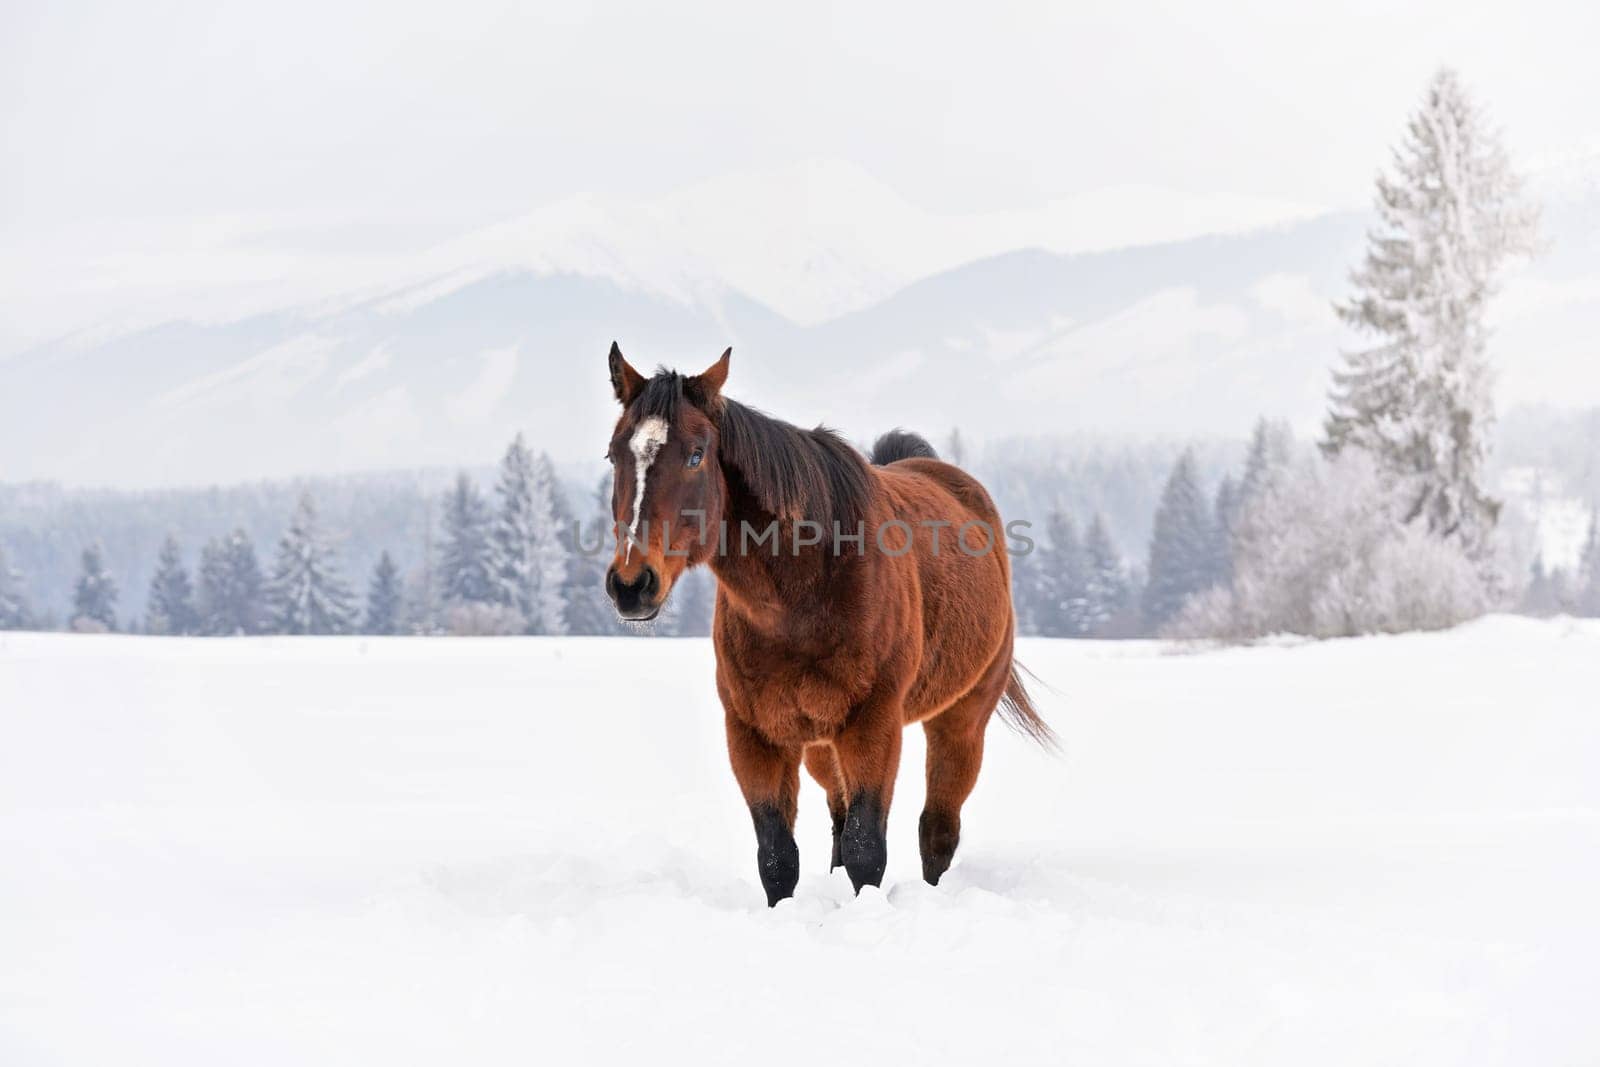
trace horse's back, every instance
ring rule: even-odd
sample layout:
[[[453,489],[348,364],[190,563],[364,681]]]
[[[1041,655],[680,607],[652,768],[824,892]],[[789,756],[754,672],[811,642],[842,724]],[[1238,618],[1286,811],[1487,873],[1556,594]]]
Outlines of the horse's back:
[[[957,526],[966,521],[979,521],[998,526],[998,512],[988,492],[978,480],[958,466],[938,459],[918,457],[900,460],[878,469],[896,502],[909,503],[920,512],[929,504],[942,504],[941,495],[951,497],[965,513],[958,522],[955,513],[929,517],[950,520]]]

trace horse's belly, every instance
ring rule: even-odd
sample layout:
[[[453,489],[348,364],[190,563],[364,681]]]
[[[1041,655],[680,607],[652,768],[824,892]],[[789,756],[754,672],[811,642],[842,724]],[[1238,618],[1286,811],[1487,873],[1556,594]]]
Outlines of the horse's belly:
[[[978,558],[947,562],[932,573],[923,573],[923,635],[921,663],[906,698],[905,719],[910,724],[934,716],[968,693],[985,676],[997,656],[1005,652],[1012,630],[1011,607],[1003,570],[994,560]]]
[[[996,654],[991,649],[986,655],[962,657],[957,661],[947,659],[920,673],[906,698],[904,719],[907,724],[923,721],[940,713],[969,692],[982,677]]]

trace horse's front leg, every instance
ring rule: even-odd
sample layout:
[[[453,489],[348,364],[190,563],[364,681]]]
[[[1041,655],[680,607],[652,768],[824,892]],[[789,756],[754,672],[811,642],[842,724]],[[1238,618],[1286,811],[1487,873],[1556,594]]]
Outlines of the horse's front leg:
[[[848,802],[840,842],[841,859],[857,894],[863,885],[880,886],[887,861],[887,822],[899,761],[903,724],[899,701],[864,706],[856,710],[833,742]]]
[[[725,716],[730,759],[734,773],[749,807],[756,833],[758,870],[770,907],[791,896],[798,881],[799,867],[798,849],[793,834],[797,808],[798,774],[802,753],[801,747],[775,746],[730,713]]]

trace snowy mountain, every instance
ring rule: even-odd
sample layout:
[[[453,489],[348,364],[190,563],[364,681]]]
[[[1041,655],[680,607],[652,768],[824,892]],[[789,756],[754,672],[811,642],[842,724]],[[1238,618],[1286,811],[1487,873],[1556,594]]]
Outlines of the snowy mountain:
[[[970,437],[1096,431],[1149,435],[1239,434],[1262,411],[1312,426],[1323,406],[1331,357],[1343,340],[1328,309],[1360,247],[1364,217],[1352,213],[1280,222],[1254,230],[1107,250],[1116,235],[1095,232],[1095,203],[1127,196],[1149,205],[1150,234],[1203,233],[1250,209],[1126,190],[1013,218],[925,213],[853,168],[819,163],[796,173],[701,185],[649,203],[613,204],[590,197],[565,201],[386,267],[392,277],[336,299],[320,298],[242,317],[191,317],[133,331],[79,334],[0,360],[0,481],[55,478],[81,483],[155,485],[378,468],[483,462],[518,428],[562,463],[597,457],[611,406],[602,356],[614,337],[639,365],[661,362],[697,369],[730,343],[736,350],[731,393],[799,422],[827,420],[862,438],[898,424],[940,435],[958,424]],[[1501,301],[1496,349],[1502,404],[1600,400],[1600,366],[1590,355],[1600,322],[1600,192],[1570,172],[1546,205],[1550,252],[1511,284]],[[1257,205],[1265,222],[1294,215],[1289,206]]]

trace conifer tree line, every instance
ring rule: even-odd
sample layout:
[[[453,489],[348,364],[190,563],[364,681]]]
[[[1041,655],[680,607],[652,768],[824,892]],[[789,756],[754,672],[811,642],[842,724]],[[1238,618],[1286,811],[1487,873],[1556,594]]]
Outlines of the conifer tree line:
[[[1103,516],[1095,513],[1082,534],[1071,514],[1059,509],[1049,513],[1030,551],[1012,557],[1013,599],[1020,633],[1054,637],[1136,637],[1144,632],[1136,611],[1138,575],[1130,573],[1112,540]]]
[[[435,502],[416,565],[402,571],[392,550],[383,551],[364,581],[346,571],[336,530],[328,528],[311,493],[303,492],[271,550],[260,549],[243,527],[205,542],[193,558],[175,533],[162,539],[142,607],[119,586],[98,543],[84,547],[66,626],[80,632],[126,631],[175,636],[319,635],[330,634],[414,635],[627,634],[642,632],[618,621],[602,587],[612,534],[610,476],[599,479],[581,508],[572,507],[547,456],[533,453],[520,434],[508,445],[489,489],[463,471]],[[1040,524],[1035,550],[1013,560],[1017,610],[1021,632],[1074,637],[1128,636],[1144,633],[1137,609],[1138,575],[1126,566],[1103,518],[1094,514],[1081,533],[1073,518],[1058,508]],[[690,636],[709,635],[715,596],[715,579],[702,567],[681,578],[661,618],[645,632]],[[20,576],[8,563],[0,544],[0,628],[26,628],[43,622],[27,605]],[[948,441],[952,453],[965,458],[958,430]]]
[[[338,532],[324,523],[313,495],[303,492],[271,552],[260,551],[243,528],[204,543],[192,564],[175,533],[163,539],[142,608],[128,601],[97,542],[84,547],[67,617],[68,628],[80,632],[132,631],[175,636],[398,634],[432,635],[611,634],[635,632],[618,621],[601,588],[608,553],[595,550],[611,537],[609,477],[599,484],[581,516],[570,507],[549,457],[533,453],[519,434],[504,452],[493,487],[486,493],[469,474],[461,473],[439,501],[416,567],[404,573],[389,550],[383,551],[363,582],[345,571]],[[714,587],[706,574],[687,575],[651,632],[678,635],[709,634]],[[26,600],[22,578],[0,547],[0,629],[21,629],[45,625]]]
[[[202,544],[192,572],[178,537],[169,534],[160,546],[142,615],[126,610],[123,591],[98,545],[85,547],[71,601],[70,628],[84,633],[123,629],[168,635],[634,633],[619,623],[600,589],[610,535],[610,478],[599,479],[581,518],[569,506],[545,457],[532,455],[520,438],[510,444],[490,491],[462,473],[438,502],[418,564],[404,572],[390,551],[383,551],[362,586],[342,566],[336,532],[326,528],[312,496],[301,496],[265,568],[249,535],[241,529]],[[1146,553],[1136,566],[1124,559],[1103,516],[1091,511],[1084,526],[1063,506],[1030,523],[1031,550],[1012,556],[1014,602],[1020,633],[1050,637],[1115,638],[1195,631],[1195,610],[1247,587],[1254,598],[1280,587],[1301,598],[1291,576],[1262,573],[1264,546],[1281,545],[1292,530],[1310,528],[1299,497],[1310,450],[1298,447],[1287,424],[1263,419],[1256,424],[1238,467],[1207,483],[1191,449],[1177,456],[1160,496]],[[1600,517],[1597,513],[1576,568],[1547,568],[1536,558],[1520,606],[1530,614],[1600,615]],[[708,634],[715,582],[699,569],[684,576],[669,603],[669,618],[653,632]],[[41,625],[23,594],[21,578],[0,544],[0,630]],[[1316,483],[1316,493],[1339,489],[1336,483]],[[573,552],[574,535],[591,550]]]

